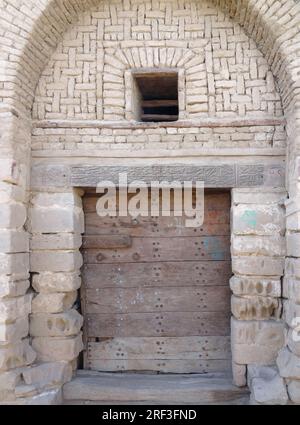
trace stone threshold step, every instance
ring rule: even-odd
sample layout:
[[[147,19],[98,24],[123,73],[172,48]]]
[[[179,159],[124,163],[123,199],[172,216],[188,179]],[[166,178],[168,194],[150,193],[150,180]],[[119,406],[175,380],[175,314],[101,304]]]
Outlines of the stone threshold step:
[[[225,374],[177,375],[164,375],[124,373],[125,374],[113,373],[103,373],[84,371],[80,371],[72,381],[64,386],[63,393],[65,404],[164,404],[247,404],[249,396],[249,392],[247,388],[239,388],[233,385],[230,376]]]

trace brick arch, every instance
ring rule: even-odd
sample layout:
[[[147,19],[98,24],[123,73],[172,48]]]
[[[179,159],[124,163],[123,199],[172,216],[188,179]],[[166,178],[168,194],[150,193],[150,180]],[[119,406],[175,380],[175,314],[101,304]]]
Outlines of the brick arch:
[[[69,24],[75,21],[79,13],[98,4],[99,0],[76,1],[68,0],[61,2],[57,0],[43,0],[37,4],[32,0],[26,2],[20,1],[16,2],[5,0],[6,9],[0,18],[1,26],[3,30],[3,44],[8,47],[1,53],[5,77],[3,83],[5,91],[0,98],[3,103],[7,103],[19,108],[30,109],[33,101],[35,87],[42,71],[51,53],[61,38]],[[297,54],[297,42],[300,38],[297,27],[300,20],[300,5],[291,0],[272,1],[268,6],[263,0],[258,1],[246,0],[210,0],[210,2],[220,8],[243,27],[246,33],[255,41],[266,58],[274,74],[278,79],[286,109],[295,98],[292,88],[297,86],[298,73]]]
[[[140,27],[126,16],[126,10],[122,4],[116,12],[116,18],[106,10],[107,2],[103,9],[99,7],[82,14],[75,24],[71,25],[49,60],[40,77],[35,96],[32,114],[33,120],[54,119],[96,119],[116,120],[125,118],[125,109],[124,82],[120,77],[125,73],[126,86],[131,84],[128,69],[176,67],[184,75],[179,81],[186,82],[187,90],[181,89],[182,105],[186,105],[179,117],[192,118],[211,116],[227,117],[234,116],[255,116],[259,111],[267,116],[279,117],[283,115],[278,88],[267,62],[252,40],[246,35],[240,25],[231,20],[216,8],[201,9],[193,11],[195,16],[191,25],[186,18],[182,23],[180,16],[187,11],[173,9],[173,25],[167,25],[168,19],[167,9],[159,12],[160,22],[157,30],[152,30],[158,25],[152,10],[146,10],[144,25]],[[112,93],[113,101],[108,99],[107,90],[110,74],[115,75],[114,82],[119,84],[118,91]],[[118,27],[117,41],[108,22],[122,22]],[[185,2],[185,8],[195,7],[196,2]],[[137,34],[136,28],[140,28],[141,34]],[[130,119],[130,113],[126,113],[126,119]],[[138,35],[142,36],[143,41],[138,39]],[[160,26],[161,21],[166,23]]]

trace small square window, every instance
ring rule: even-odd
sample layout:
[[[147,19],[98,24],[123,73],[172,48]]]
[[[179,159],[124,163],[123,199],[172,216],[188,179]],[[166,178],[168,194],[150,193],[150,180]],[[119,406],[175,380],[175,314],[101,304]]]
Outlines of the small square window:
[[[175,71],[160,71],[148,72],[139,71],[133,73],[134,85],[133,96],[135,97],[134,101],[136,114],[136,119],[143,122],[160,122],[177,121],[179,115],[178,92],[178,73]]]

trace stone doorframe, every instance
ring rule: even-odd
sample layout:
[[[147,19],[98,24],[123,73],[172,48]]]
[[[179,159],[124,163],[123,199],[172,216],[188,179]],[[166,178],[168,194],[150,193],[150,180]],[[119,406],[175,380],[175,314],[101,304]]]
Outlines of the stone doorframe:
[[[84,193],[84,187],[95,187],[100,180],[114,180],[114,172],[126,170],[133,180],[139,176],[145,178],[141,174],[143,167],[115,167],[81,166],[63,167],[64,171],[60,173],[61,165],[39,165],[33,169],[33,190],[30,209],[31,261],[32,286],[36,294],[32,302],[32,311],[30,323],[30,334],[32,338],[32,347],[37,354],[36,362],[50,363],[54,374],[60,370],[61,384],[71,379],[72,374],[78,367],[78,355],[83,350],[82,331],[83,319],[79,313],[78,292],[81,285],[80,270],[82,263],[80,250],[84,228],[84,215],[82,207],[82,197]],[[232,187],[231,232],[231,245],[233,278],[229,281],[232,292],[232,308],[231,335],[234,383],[239,386],[249,385],[256,379],[263,379],[270,374],[280,381],[281,387],[286,387],[276,370],[256,366],[275,366],[279,351],[285,344],[284,334],[285,324],[282,318],[282,300],[281,279],[283,275],[285,252],[285,190],[269,186],[269,174],[281,168],[274,165],[263,167],[262,175],[264,176],[262,186],[249,188]],[[196,174],[203,176],[203,169],[212,168],[218,171],[212,182],[206,177],[208,187],[226,188],[239,184],[252,177],[251,168],[258,165],[247,166],[247,172],[242,173],[239,165],[225,166],[204,167],[187,166],[184,172],[182,167],[177,168],[180,180]],[[61,180],[61,187],[51,188],[51,177],[55,175],[56,185]],[[39,375],[38,370],[44,366],[32,368],[28,375]],[[223,182],[231,178],[230,167],[234,170],[234,182]],[[164,167],[158,166],[157,173],[164,174]],[[70,184],[67,190],[65,184],[66,175]],[[46,180],[50,186],[45,188]]]

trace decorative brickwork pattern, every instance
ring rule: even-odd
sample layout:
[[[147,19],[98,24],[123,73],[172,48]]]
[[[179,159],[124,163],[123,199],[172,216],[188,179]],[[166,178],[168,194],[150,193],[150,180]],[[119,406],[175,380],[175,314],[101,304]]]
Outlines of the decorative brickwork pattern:
[[[143,2],[139,0],[103,2],[96,8],[83,14],[78,22],[68,30],[42,74],[38,86],[33,109],[33,118],[38,119],[63,119],[67,118],[116,120],[125,119],[125,103],[131,100],[125,98],[124,70],[146,68],[172,68],[185,70],[186,93],[182,100],[187,118],[214,116],[220,117],[255,116],[262,113],[271,116],[282,116],[281,100],[271,71],[266,60],[257,48],[255,44],[244,32],[240,26],[212,5],[201,2],[187,0],[179,2],[175,1]]]
[[[94,149],[109,150],[117,148],[121,150],[140,150],[149,148],[154,149],[159,149],[163,148],[172,150],[185,148],[190,149],[192,148],[197,149],[202,147],[209,148],[268,148],[272,147],[277,148],[284,148],[286,136],[284,126],[273,126],[234,127],[204,128],[195,127],[185,128],[178,128],[170,127],[162,128],[136,129],[90,128],[71,128],[67,129],[61,128],[47,128],[49,129],[37,128],[33,129],[32,142],[32,150],[47,150],[62,149],[66,150],[87,149]]]

